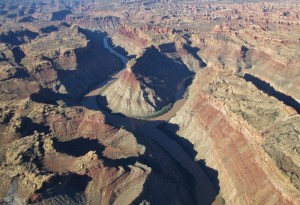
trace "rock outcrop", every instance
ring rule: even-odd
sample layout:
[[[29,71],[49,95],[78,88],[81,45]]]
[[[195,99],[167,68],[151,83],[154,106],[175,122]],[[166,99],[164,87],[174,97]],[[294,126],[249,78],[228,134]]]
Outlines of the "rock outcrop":
[[[73,25],[77,25],[83,28],[93,30],[97,30],[106,31],[110,32],[118,29],[121,23],[121,21],[119,17],[113,16],[85,16],[87,15],[80,16],[76,15],[74,16],[70,15],[66,18],[66,22]]]
[[[2,0],[0,6],[0,204],[193,204],[202,204],[201,199],[219,204],[300,204],[300,146],[299,142],[300,132],[300,83],[299,51],[300,13],[299,4],[295,1],[284,2],[276,0],[265,2],[250,1],[180,0],[50,0],[20,1]],[[184,95],[184,89],[190,82],[191,76],[195,77]],[[122,62],[116,52],[122,53],[125,57]],[[127,63],[125,70],[120,72],[128,58],[132,59]],[[107,47],[111,43],[116,53]],[[155,117],[167,111],[166,115]]]
[[[189,91],[189,98],[187,102],[177,114],[170,122],[179,126],[179,131],[176,133],[192,143],[197,154],[196,159],[205,159],[208,166],[218,170],[221,193],[227,204],[259,204],[263,203],[282,204],[295,204],[299,203],[298,185],[297,178],[298,169],[296,164],[299,159],[299,156],[296,151],[298,146],[296,141],[291,140],[283,142],[286,137],[275,137],[273,130],[277,130],[277,133],[285,133],[288,127],[296,130],[290,133],[292,137],[297,131],[297,122],[298,116],[290,116],[285,105],[275,99],[270,98],[265,94],[259,91],[251,84],[246,82],[242,79],[227,72],[212,69],[204,70],[198,73],[194,82]],[[284,159],[280,163],[278,159]],[[293,185],[287,182],[292,181]]]
[[[260,26],[255,24],[234,32],[232,28],[227,25],[220,25],[214,31],[213,37],[211,36],[202,37],[198,35],[193,35],[191,38],[194,46],[200,48],[198,53],[208,65],[216,67],[224,67],[232,69],[238,72],[242,72],[249,73],[269,83],[279,91],[284,93],[299,101],[299,69],[299,45],[298,40],[294,35],[289,36],[283,35],[276,36],[272,32],[268,32]]]
[[[104,48],[102,40],[104,36],[102,33],[94,33],[81,30],[77,27],[71,27],[58,32],[52,33],[39,38],[28,44],[22,45],[22,49],[25,53],[25,57],[22,61],[22,63],[28,72],[38,81],[42,88],[47,88],[57,93],[63,94],[67,94],[69,98],[76,99],[91,86],[100,81],[121,68],[122,64],[120,60]]]
[[[9,203],[28,203],[33,204],[44,203],[48,204],[55,203],[71,203],[84,204],[88,203],[117,204],[129,204],[136,200],[162,203],[169,197],[175,194],[174,201],[180,201],[193,205],[193,198],[188,191],[172,187],[167,194],[158,195],[154,200],[145,187],[152,189],[158,185],[158,190],[174,186],[174,183],[179,183],[181,187],[187,187],[186,177],[171,158],[160,148],[156,148],[152,142],[142,137],[138,137],[123,129],[117,129],[105,123],[105,118],[100,112],[77,108],[68,108],[53,106],[47,106],[28,101],[26,109],[16,110],[12,107],[10,113],[2,117],[2,124],[6,123],[6,128],[11,128],[11,132],[5,131],[11,138],[8,146],[0,150],[1,157],[0,180],[3,185],[0,192],[2,202]],[[28,114],[26,118],[18,117],[24,112]],[[12,139],[19,136],[23,138],[16,140]],[[2,137],[0,142],[5,143]],[[8,123],[6,118],[11,118]],[[168,178],[174,178],[176,182]]]
[[[183,63],[177,62],[160,52],[154,47],[149,47],[141,57],[136,60],[129,62],[127,69],[118,80],[114,81],[101,92],[101,96],[106,97],[100,102],[103,106],[107,102],[109,108],[114,112],[119,112],[128,116],[139,117],[145,117],[150,116],[158,112],[164,112],[174,101],[176,97],[177,89],[178,84],[192,74]]]
[[[123,48],[127,51],[129,55],[135,55],[139,56],[143,53],[144,49],[150,45],[151,40],[150,36],[145,33],[142,29],[138,28],[134,28],[126,26],[121,26],[118,30],[114,35],[112,39],[114,44],[115,44],[122,47]]]

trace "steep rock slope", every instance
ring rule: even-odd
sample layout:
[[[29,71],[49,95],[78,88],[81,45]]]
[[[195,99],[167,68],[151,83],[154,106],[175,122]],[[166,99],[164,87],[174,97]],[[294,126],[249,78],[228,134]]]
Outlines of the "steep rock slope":
[[[144,29],[129,27],[131,26],[122,25],[118,30],[113,36],[112,41],[113,39],[113,43],[123,48],[127,51],[129,55],[138,55],[138,56],[142,54],[144,49],[148,47],[150,44],[151,40],[150,36],[146,34],[143,30]]]
[[[21,62],[29,73],[38,81],[42,88],[52,90],[53,92],[67,95],[72,99],[76,99],[91,86],[104,79],[109,75],[122,68],[122,62],[115,56],[105,49],[102,41],[104,34],[97,32],[89,32],[74,26],[73,27],[45,35],[38,38],[30,43],[21,46],[25,56]]]
[[[189,192],[188,183],[189,179],[182,170],[167,153],[147,139],[137,136],[123,129],[118,129],[106,124],[105,118],[100,112],[83,109],[78,107],[70,108],[39,104],[29,101],[21,101],[17,104],[12,104],[5,110],[10,110],[10,121],[5,120],[6,116],[1,116],[1,125],[5,124],[7,142],[1,136],[1,142],[8,145],[0,149],[0,179],[2,186],[0,190],[1,203],[56,204],[70,203],[75,204],[125,204],[141,202],[172,204],[194,204],[193,197]],[[157,194],[154,199],[149,191],[154,189],[164,194]],[[20,105],[24,109],[17,109]],[[27,117],[23,117],[25,113]]]
[[[108,31],[112,31],[117,30],[120,25],[121,21],[119,17],[113,16],[89,16],[81,15],[75,14],[77,15],[68,15],[66,18],[66,22],[73,25],[77,25],[83,28],[94,30]]]
[[[151,47],[146,50],[142,56],[135,61],[134,60],[129,63],[126,70],[119,79],[115,81],[105,88],[105,90],[100,94],[105,97],[109,108],[113,111],[122,113],[129,116],[138,117],[146,117],[164,109],[169,109],[165,106],[170,106],[175,99],[177,90],[177,85],[183,80],[192,74],[184,64],[174,60],[161,53],[155,47]],[[104,106],[106,102],[102,102]]]
[[[98,201],[104,204],[109,204],[119,200],[123,200],[130,203],[142,192],[144,183],[147,177],[152,169],[144,165],[128,165],[128,169],[124,168],[112,168],[115,166],[104,163],[104,158],[101,157],[101,152],[105,146],[101,145],[99,141],[101,137],[107,140],[105,151],[114,157],[111,159],[119,159],[137,156],[144,153],[145,147],[138,145],[134,137],[125,131],[119,131],[105,124],[103,116],[99,113],[88,112],[84,113],[80,110],[73,109],[69,109],[65,112],[60,109],[54,109],[50,107],[40,107],[37,111],[43,111],[49,115],[49,121],[50,129],[57,137],[37,133],[32,136],[27,136],[22,139],[15,141],[7,148],[1,168],[1,180],[5,184],[9,185],[6,190],[10,190],[7,195],[1,198],[8,203],[29,201],[29,203],[42,202],[49,204],[52,203],[69,203],[86,204],[87,201]],[[61,134],[59,127],[62,124],[67,124],[67,130],[63,129]],[[77,114],[74,120],[66,120],[74,114]],[[80,127],[77,131],[73,129],[73,125],[78,125],[78,122]],[[59,119],[63,112],[68,118],[64,119]],[[132,190],[130,195],[125,191],[129,188]],[[97,185],[98,180],[102,181],[103,185]],[[110,192],[112,194],[107,194],[102,196],[103,192]],[[118,197],[113,194],[117,192],[121,193]],[[56,117],[55,124],[50,121]],[[106,176],[103,182],[102,173]],[[130,140],[130,145],[125,143]],[[76,137],[77,134],[84,137]],[[91,193],[96,193],[99,190],[96,196]],[[30,113],[29,116],[34,115],[34,113]],[[69,133],[73,133],[70,137]],[[93,127],[97,125],[98,128]]]
[[[297,135],[297,121],[299,121],[299,115],[291,116],[290,109],[277,100],[269,97],[256,89],[252,84],[248,83],[226,71],[219,72],[212,68],[200,71],[189,91],[189,98],[187,102],[173,119],[169,122],[179,127],[177,134],[192,143],[197,154],[196,159],[205,159],[208,165],[218,171],[221,193],[226,202],[231,204],[299,204],[298,180],[299,172],[298,165],[299,155],[296,151],[298,146]],[[291,139],[284,134],[287,128],[295,131],[291,132]]]
[[[39,91],[39,86],[38,82],[34,81],[26,71],[26,70],[19,65],[18,64],[11,45],[1,43],[0,46],[1,47],[0,56],[1,60],[0,61],[0,101],[13,100],[17,100],[28,97],[33,93]]]
[[[0,203],[7,204],[114,204],[138,204],[142,203],[165,204],[194,204],[195,200],[189,185],[191,181],[190,177],[168,154],[149,139],[136,135],[121,128],[116,128],[107,124],[104,115],[100,112],[92,111],[79,107],[71,107],[52,105],[40,99],[44,97],[53,101],[69,98],[73,105],[78,104],[77,98],[89,87],[121,68],[121,62],[102,45],[103,34],[79,29],[75,27],[63,27],[56,31],[43,33],[37,38],[18,47],[1,42],[0,61],[0,181],[2,185],[0,189]],[[154,188],[159,193],[152,197]],[[14,48],[17,48],[20,55],[16,55]]]
[[[216,26],[214,31],[211,36],[193,35],[191,37],[192,45],[199,48],[198,54],[203,58],[205,62],[212,66],[217,67],[229,68],[239,72],[244,72],[249,73],[267,82],[281,92],[291,96],[299,102],[300,101],[299,84],[299,74],[300,70],[299,65],[299,37],[293,33],[296,31],[283,32],[279,34],[271,30],[268,32],[259,25],[255,25],[255,24],[236,31],[228,25],[220,25]]]

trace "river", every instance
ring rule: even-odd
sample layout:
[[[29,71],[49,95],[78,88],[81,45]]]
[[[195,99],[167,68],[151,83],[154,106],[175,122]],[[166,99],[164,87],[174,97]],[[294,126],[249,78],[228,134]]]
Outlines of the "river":
[[[105,80],[92,88],[90,90],[83,100],[82,105],[88,108],[96,110],[101,110],[105,115],[108,123],[116,127],[123,127],[127,130],[152,139],[156,142],[165,150],[188,172],[193,176],[196,182],[195,193],[198,204],[204,205],[215,204],[221,204],[220,199],[214,188],[212,183],[206,173],[202,169],[198,163],[186,152],[179,143],[169,137],[157,127],[167,121],[183,106],[186,100],[185,91],[185,83],[187,79],[180,85],[178,85],[178,90],[176,98],[176,101],[168,112],[161,116],[148,120],[140,120],[119,115],[108,112],[100,108],[97,102],[97,97],[102,90],[110,83],[119,78],[124,70],[124,69]],[[115,51],[115,50],[108,45],[107,38],[103,38],[103,42],[105,47],[112,53],[119,57],[125,65],[124,65],[125,69],[128,59]]]
[[[104,37],[103,42],[105,48],[109,50],[109,52],[110,52],[118,57],[124,64],[126,67],[127,62],[128,64],[129,59],[115,51],[112,47],[109,46],[107,37]]]
[[[109,46],[108,41],[106,36],[103,40],[104,47],[110,51],[108,52],[110,52],[118,57],[123,63],[124,64],[123,69],[116,73],[110,76],[105,80],[101,82],[89,89],[89,90],[83,99],[82,104],[83,105],[88,108],[90,109],[97,110],[101,110],[97,102],[97,97],[105,87],[120,77],[125,70],[126,66],[127,62],[128,64],[129,59],[122,55],[118,53],[112,48]]]

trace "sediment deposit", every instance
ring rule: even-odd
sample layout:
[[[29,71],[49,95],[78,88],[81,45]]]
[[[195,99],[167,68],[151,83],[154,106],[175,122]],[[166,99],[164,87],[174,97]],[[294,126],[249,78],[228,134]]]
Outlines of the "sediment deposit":
[[[276,0],[264,2],[251,1],[177,0],[97,0],[37,1],[27,0],[15,1],[3,0],[0,4],[0,184],[0,204],[9,204],[185,204],[300,204],[300,140],[300,91],[300,38],[299,3],[295,1],[284,2]]]

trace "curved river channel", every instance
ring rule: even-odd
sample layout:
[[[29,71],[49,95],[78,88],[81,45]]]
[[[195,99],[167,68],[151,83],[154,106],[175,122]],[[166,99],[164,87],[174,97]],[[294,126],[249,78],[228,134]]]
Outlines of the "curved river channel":
[[[185,81],[180,85],[178,87],[177,98],[171,109],[166,113],[158,117],[146,120],[140,120],[119,115],[107,112],[100,107],[97,102],[97,97],[102,90],[109,84],[120,77],[126,67],[128,59],[115,51],[112,47],[110,47],[107,41],[107,36],[103,40],[105,48],[118,57],[124,64],[124,68],[117,73],[111,76],[106,80],[91,88],[84,98],[83,97],[82,105],[90,109],[99,110],[105,114],[108,123],[116,127],[123,127],[129,131],[134,131],[135,134],[141,135],[150,138],[156,142],[172,156],[182,167],[194,177],[196,183],[195,190],[195,196],[198,205],[221,204],[214,187],[207,175],[200,166],[182,147],[179,143],[169,137],[157,127],[167,121],[176,114],[176,113],[184,104],[187,97],[184,95],[185,91]]]

